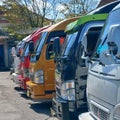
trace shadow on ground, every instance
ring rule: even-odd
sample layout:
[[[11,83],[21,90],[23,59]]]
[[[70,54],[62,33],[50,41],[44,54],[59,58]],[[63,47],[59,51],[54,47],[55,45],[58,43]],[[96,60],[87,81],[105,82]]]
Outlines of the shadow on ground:
[[[20,96],[27,100],[29,99],[30,101],[30,97],[27,96],[26,90],[24,90],[17,86],[18,87],[14,87],[14,90],[18,92],[19,92]]]
[[[30,108],[34,110],[34,111],[38,113],[42,113],[50,116],[50,107],[52,106],[52,102],[43,102],[39,103],[34,103],[30,104]]]
[[[25,98],[23,99],[31,100],[31,98],[26,95],[28,94],[24,93],[19,94],[21,95],[21,97]]]
[[[18,87],[14,87],[14,91],[15,90],[19,92],[21,92],[22,89],[21,88],[17,86]]]

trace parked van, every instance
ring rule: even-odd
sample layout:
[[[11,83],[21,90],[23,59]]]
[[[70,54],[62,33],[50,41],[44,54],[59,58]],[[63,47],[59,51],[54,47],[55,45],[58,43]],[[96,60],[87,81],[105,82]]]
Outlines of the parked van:
[[[33,53],[33,55],[31,55],[30,64],[30,80],[31,81],[27,82],[27,95],[35,100],[35,99],[40,100],[38,99],[47,100],[52,99],[55,92],[55,85],[54,74],[55,68],[54,57],[53,42],[56,37],[62,38],[62,39],[66,37],[66,33],[65,35],[64,30],[66,26],[66,25],[73,21],[74,21],[79,18],[72,18],[60,22],[54,25],[53,25],[47,29],[43,30],[41,34],[41,39],[38,41],[34,51],[32,51]],[[32,46],[32,44],[30,48],[34,48]]]
[[[85,64],[85,60],[80,58],[82,57],[91,56],[95,45],[96,45],[98,38],[99,35],[106,19],[108,15],[107,13],[119,2],[115,2],[104,6],[104,7],[96,9],[96,10],[91,13],[68,25],[66,28],[67,37],[66,38],[64,47],[61,56],[56,59],[56,68],[55,72],[56,82],[56,96],[53,100],[51,112],[52,114],[57,116],[60,119],[64,120],[77,119],[77,114],[86,107],[87,109],[86,90],[86,83],[88,71],[88,67]],[[86,53],[82,54],[83,50],[83,46],[81,45],[83,41],[87,42],[87,46],[85,46],[89,48],[86,51]],[[109,7],[109,11],[105,11],[108,10]],[[89,39],[86,41],[84,40]],[[106,13],[104,14],[101,13]]]
[[[26,43],[22,56],[21,64],[20,71],[21,71],[20,74],[19,79],[18,77],[19,81],[19,87],[23,89],[24,90],[28,89],[26,87],[26,82],[30,80],[29,75],[30,60],[30,54],[31,54],[29,50],[29,43],[32,42],[33,42],[34,46],[35,46],[37,42],[40,38],[41,37],[41,33],[43,30],[48,28],[50,26],[45,26],[45,27],[37,29],[37,30],[33,32],[27,40]]]
[[[120,69],[120,43],[119,39],[120,27],[120,4],[114,8],[110,13],[107,20],[103,30],[98,41],[98,44],[93,55],[91,59],[91,63],[89,67],[89,72],[87,82],[87,99],[89,108],[89,112],[79,115],[79,120],[120,120],[120,74],[119,75]]]
[[[21,59],[22,52],[25,47],[25,44],[27,40],[29,37],[28,35],[27,37],[26,37],[21,41],[18,43],[19,44],[15,46],[17,47],[13,47],[11,53],[12,51],[13,60],[13,64],[11,70],[12,77],[13,81],[17,84],[19,84],[19,78],[18,80],[20,73]]]

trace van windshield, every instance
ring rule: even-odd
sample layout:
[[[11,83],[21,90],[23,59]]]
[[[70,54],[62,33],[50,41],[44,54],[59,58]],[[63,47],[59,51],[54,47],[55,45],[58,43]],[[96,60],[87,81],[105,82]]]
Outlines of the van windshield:
[[[79,32],[75,32],[75,33],[67,35],[65,42],[64,49],[63,47],[62,55],[67,56],[68,55],[71,48],[74,43],[77,36],[77,33]]]
[[[22,57],[23,56],[28,56],[29,52],[29,43],[26,43],[23,53]]]
[[[37,41],[35,51],[36,51],[36,55],[39,55],[42,49],[42,47],[47,36],[47,32],[43,32],[39,40]]]
[[[66,35],[64,32],[64,30],[57,30],[59,31],[55,30],[57,31],[52,31],[44,32],[42,33],[40,39],[37,41],[35,49],[35,55],[31,56],[31,62],[36,62],[39,58],[41,54],[43,46],[44,46],[44,44],[48,45],[48,44],[52,38],[57,37],[65,37]]]
[[[120,9],[119,9],[112,11],[109,15],[107,20],[106,21],[105,25],[102,31],[97,44],[93,57],[98,58],[100,53],[100,50],[103,45],[106,41],[109,30],[111,25],[120,24]]]

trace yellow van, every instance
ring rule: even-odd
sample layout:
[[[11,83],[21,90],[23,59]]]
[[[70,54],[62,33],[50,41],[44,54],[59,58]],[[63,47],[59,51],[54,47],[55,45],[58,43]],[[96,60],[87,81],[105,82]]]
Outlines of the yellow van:
[[[66,25],[80,18],[78,17],[74,17],[76,18],[72,18],[64,20],[58,23],[53,25],[46,29],[42,31],[41,38],[37,42],[36,48],[35,49],[31,44],[29,48],[35,51],[31,51],[30,66],[30,80],[31,81],[27,82],[27,96],[32,98],[33,99],[43,99],[47,100],[48,99],[52,99],[54,94],[55,94],[55,71],[54,54],[55,54],[54,51],[53,42],[56,37],[59,37],[59,39],[62,39],[66,37],[66,33],[64,32]]]

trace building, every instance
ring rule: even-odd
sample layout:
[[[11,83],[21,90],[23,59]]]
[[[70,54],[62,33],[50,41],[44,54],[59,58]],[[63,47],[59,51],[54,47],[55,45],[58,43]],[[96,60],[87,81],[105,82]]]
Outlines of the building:
[[[14,43],[12,39],[10,39],[8,32],[7,32],[3,29],[9,25],[9,21],[4,18],[3,13],[4,12],[0,11],[0,70],[4,70],[9,69],[11,65],[10,60],[11,62],[10,58],[11,59],[10,55],[10,51],[11,47],[15,44]]]

